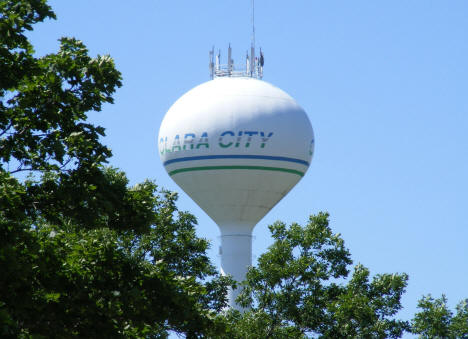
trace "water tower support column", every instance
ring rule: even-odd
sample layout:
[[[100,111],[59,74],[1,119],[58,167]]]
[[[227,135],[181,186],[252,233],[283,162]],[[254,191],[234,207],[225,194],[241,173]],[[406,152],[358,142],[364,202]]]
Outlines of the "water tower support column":
[[[220,227],[221,231],[221,246],[220,250],[221,258],[221,270],[222,274],[226,275],[230,274],[238,283],[242,282],[245,278],[248,268],[252,263],[252,230],[239,229],[235,230],[230,227]],[[228,294],[229,306],[238,310],[242,311],[241,307],[235,303],[235,299],[239,294],[241,290],[239,287],[235,290],[229,290]]]

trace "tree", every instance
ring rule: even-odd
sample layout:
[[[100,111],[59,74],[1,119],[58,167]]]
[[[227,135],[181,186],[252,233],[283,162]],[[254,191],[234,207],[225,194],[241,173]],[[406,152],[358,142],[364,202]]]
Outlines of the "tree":
[[[434,299],[430,294],[422,297],[418,303],[418,308],[422,310],[416,314],[412,322],[412,332],[419,335],[419,338],[468,338],[468,300],[465,300],[459,303],[456,308],[456,315],[453,317],[453,312],[448,309],[447,303],[447,299],[443,294],[441,298]]]
[[[257,267],[250,268],[238,301],[245,307],[251,306],[250,310],[244,313],[232,312],[229,316],[232,326],[228,337],[247,338],[303,338],[313,336],[324,338],[399,338],[404,331],[409,329],[409,323],[393,318],[401,308],[400,300],[406,286],[407,274],[381,274],[369,280],[369,270],[361,265],[357,265],[348,284],[344,283],[349,272],[348,267],[351,263],[350,254],[339,235],[333,233],[329,227],[328,214],[320,213],[315,216],[311,216],[307,225],[303,227],[295,223],[288,227],[279,221],[270,227],[274,241],[266,253],[260,255]]]
[[[44,0],[0,1],[0,149],[0,287],[0,336],[4,338],[123,337],[146,338],[167,336],[168,331],[184,333],[189,337],[214,335],[223,329],[223,321],[217,314],[225,305],[225,294],[229,279],[219,276],[206,255],[208,242],[195,236],[195,218],[190,214],[178,211],[175,205],[177,195],[160,189],[150,180],[131,187],[124,173],[105,165],[112,153],[100,141],[105,129],[87,122],[88,114],[102,109],[104,104],[113,102],[112,95],[121,84],[121,76],[109,56],[90,57],[84,44],[75,38],[61,38],[59,52],[35,58],[33,48],[25,34],[34,24],[56,16]]]

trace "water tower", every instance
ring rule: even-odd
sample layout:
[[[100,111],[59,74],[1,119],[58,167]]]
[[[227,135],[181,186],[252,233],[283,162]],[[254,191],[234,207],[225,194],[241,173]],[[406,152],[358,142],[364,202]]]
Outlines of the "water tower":
[[[214,57],[214,50],[210,52],[210,80],[190,90],[175,102],[164,117],[159,133],[159,155],[169,176],[217,223],[221,232],[221,270],[223,274],[231,274],[236,281],[242,281],[252,260],[252,232],[255,226],[296,184],[305,174],[310,164],[314,149],[314,139],[312,127],[306,113],[292,97],[280,89],[262,80],[264,58],[262,52],[256,58],[254,43],[244,65],[236,67],[231,58],[231,47],[228,48],[227,64],[221,64],[219,53]],[[235,301],[240,289],[228,292],[230,307],[239,308]]]

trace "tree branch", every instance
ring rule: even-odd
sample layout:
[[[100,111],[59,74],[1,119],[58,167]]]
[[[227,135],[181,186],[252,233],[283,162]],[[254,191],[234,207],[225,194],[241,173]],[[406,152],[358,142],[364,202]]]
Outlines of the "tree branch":
[[[10,124],[0,133],[0,137],[4,135],[4,134],[8,132],[13,125],[13,124],[11,121]]]

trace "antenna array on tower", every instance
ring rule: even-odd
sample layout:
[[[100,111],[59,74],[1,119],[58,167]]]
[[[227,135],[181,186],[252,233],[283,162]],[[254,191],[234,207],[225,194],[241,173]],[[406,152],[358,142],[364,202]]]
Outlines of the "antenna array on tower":
[[[255,33],[255,1],[253,0],[251,1],[252,8],[252,14],[251,18],[252,28],[250,56],[248,51],[246,54],[245,66],[235,65],[232,59],[232,51],[230,43],[228,49],[228,56],[226,64],[221,64],[221,52],[219,51],[215,58],[214,51],[214,46],[209,53],[209,58],[210,78],[213,79],[219,77],[250,77],[260,79],[264,78],[263,77],[264,56],[260,47],[260,56],[258,59],[255,54],[256,50]]]
[[[259,79],[263,79],[263,74],[264,58],[262,50],[260,48],[260,56],[259,58],[255,56],[255,49],[252,44],[250,55],[247,51],[245,64],[241,66],[235,64],[232,58],[232,49],[229,44],[228,51],[227,63],[221,65],[221,52],[219,51],[215,58],[214,47],[209,53],[209,58],[210,78],[212,79],[220,77],[250,77]]]

